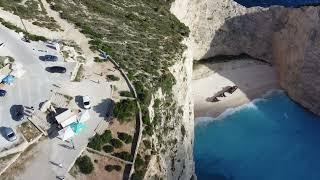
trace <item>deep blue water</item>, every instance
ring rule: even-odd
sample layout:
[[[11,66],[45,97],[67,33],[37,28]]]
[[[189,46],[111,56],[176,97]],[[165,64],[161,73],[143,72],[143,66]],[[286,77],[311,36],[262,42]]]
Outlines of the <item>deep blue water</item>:
[[[252,7],[256,6],[267,7],[273,5],[279,5],[287,7],[296,7],[305,5],[318,4],[320,3],[320,0],[234,0],[237,2],[242,5],[246,7]]]
[[[293,102],[283,92],[275,92],[263,98],[266,100],[259,100],[228,112],[217,118],[218,120],[201,121],[197,123],[195,130],[195,136],[194,153],[196,168],[196,173],[199,180],[221,180],[225,179],[240,180],[320,180],[320,117],[314,115]]]

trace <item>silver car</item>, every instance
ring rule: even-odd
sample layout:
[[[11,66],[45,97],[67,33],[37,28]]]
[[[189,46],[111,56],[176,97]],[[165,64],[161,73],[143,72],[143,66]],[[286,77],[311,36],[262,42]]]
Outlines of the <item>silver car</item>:
[[[5,137],[7,140],[12,142],[16,140],[17,138],[15,133],[12,128],[8,127],[6,128],[4,128],[3,133]]]

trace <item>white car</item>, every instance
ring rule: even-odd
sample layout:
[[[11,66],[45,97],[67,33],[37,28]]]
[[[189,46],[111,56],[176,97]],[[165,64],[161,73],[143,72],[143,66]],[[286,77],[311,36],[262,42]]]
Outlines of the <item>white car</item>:
[[[88,96],[83,96],[82,103],[83,101],[83,107],[86,109],[90,109],[91,107],[90,101],[90,97]]]

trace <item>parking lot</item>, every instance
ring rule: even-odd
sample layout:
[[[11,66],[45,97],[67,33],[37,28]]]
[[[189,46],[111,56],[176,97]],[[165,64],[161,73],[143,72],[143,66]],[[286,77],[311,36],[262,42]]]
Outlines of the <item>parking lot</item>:
[[[0,43],[4,42],[5,46],[0,48],[0,56],[10,56],[14,58],[16,63],[22,64],[23,68],[26,72],[21,78],[15,79],[12,85],[5,85],[4,89],[8,92],[5,97],[0,97],[0,127],[11,127],[15,130],[17,125],[21,124],[23,122],[13,120],[10,109],[13,105],[20,105],[37,108],[41,102],[49,98],[52,92],[50,91],[57,87],[54,86],[70,80],[71,72],[76,63],[68,63],[64,62],[63,57],[57,53],[57,51],[52,48],[48,47],[46,43],[38,42],[27,43],[21,40],[21,37],[15,33],[1,26],[0,27]],[[63,74],[53,74],[46,71],[45,68],[53,65],[66,66],[67,72]],[[47,54],[58,56],[58,62],[45,62],[39,59],[40,56],[43,56]],[[1,136],[0,137],[0,149],[14,145]]]

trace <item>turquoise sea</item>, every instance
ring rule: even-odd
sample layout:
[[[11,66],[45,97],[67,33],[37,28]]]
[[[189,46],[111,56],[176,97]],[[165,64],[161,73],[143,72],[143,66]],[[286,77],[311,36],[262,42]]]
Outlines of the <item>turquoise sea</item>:
[[[242,5],[246,7],[252,7],[256,6],[267,7],[274,5],[278,5],[288,7],[298,7],[308,5],[315,5],[315,4],[319,5],[320,1],[320,0],[234,0],[237,2]]]
[[[320,180],[320,117],[317,116],[307,111],[291,100],[282,91],[274,91],[263,98],[259,99],[235,109],[230,109],[215,119],[209,118],[199,118],[196,125],[195,134],[194,154],[196,166],[196,173],[199,180],[302,180]]]

